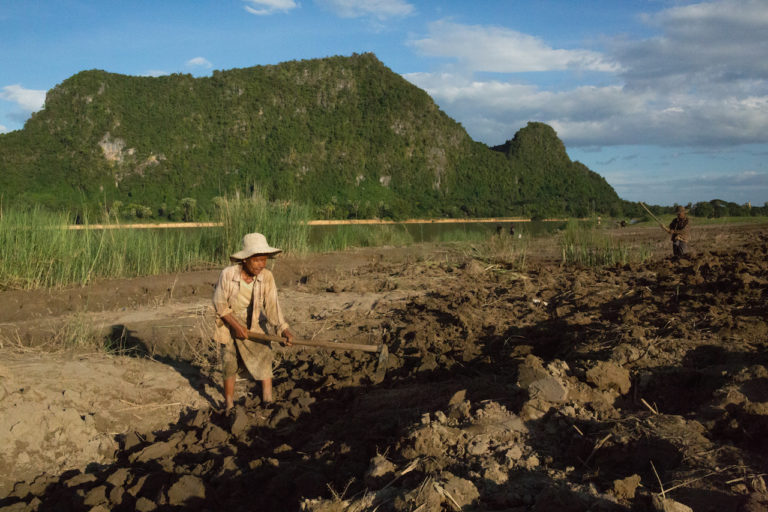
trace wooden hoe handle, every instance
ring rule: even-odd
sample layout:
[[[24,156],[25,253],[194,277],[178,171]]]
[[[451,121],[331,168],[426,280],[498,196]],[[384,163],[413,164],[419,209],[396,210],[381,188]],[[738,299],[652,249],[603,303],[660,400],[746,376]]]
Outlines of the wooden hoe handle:
[[[296,345],[343,350],[357,350],[369,352],[381,352],[383,345],[354,344],[350,343],[342,343],[322,341],[310,341],[293,338],[292,344]],[[286,338],[279,336],[260,333],[252,331],[248,331],[248,338],[252,340],[263,341],[286,342]]]

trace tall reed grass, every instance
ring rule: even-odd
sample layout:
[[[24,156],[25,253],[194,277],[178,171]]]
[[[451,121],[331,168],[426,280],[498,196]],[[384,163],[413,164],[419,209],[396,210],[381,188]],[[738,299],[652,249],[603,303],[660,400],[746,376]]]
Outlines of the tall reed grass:
[[[246,233],[258,232],[264,234],[271,246],[281,248],[285,253],[302,254],[309,252],[309,223],[312,211],[308,206],[291,202],[270,202],[256,192],[250,198],[216,198],[217,220],[224,225],[218,230],[221,238],[220,255],[228,255],[241,249],[242,238]]]
[[[263,233],[271,245],[293,254],[344,250],[349,248],[391,245],[402,246],[414,243],[414,235],[403,225],[357,225],[337,226],[310,237],[311,210],[308,206],[292,202],[270,202],[257,192],[248,197],[216,198],[216,220],[222,227],[187,229],[98,229],[69,230],[70,215],[34,209],[29,211],[0,211],[0,289],[56,288],[74,284],[84,285],[97,279],[130,277],[180,272],[203,268],[219,268],[228,262],[228,256],[240,249],[243,235],[252,232]],[[464,226],[439,233],[435,242],[466,244],[495,263],[521,268],[525,263],[527,249],[525,243],[506,234],[500,235]],[[564,259],[583,261],[595,257],[595,249],[585,249],[584,234],[573,234],[563,246]],[[611,259],[626,248],[610,248]],[[104,219],[95,220],[106,223],[110,220],[105,212]]]
[[[53,213],[37,209],[26,211],[4,211],[0,217],[0,289],[18,288],[23,289],[58,287],[74,284],[85,284],[99,278],[119,278],[187,271],[192,269],[218,267],[227,261],[228,255],[239,250],[243,234],[256,231],[265,234],[270,244],[290,252],[300,253],[308,251],[308,231],[309,209],[301,206],[271,203],[257,195],[246,199],[222,199],[219,203],[219,219],[223,224],[223,228],[177,229],[98,229],[68,230],[69,216],[63,213]]]
[[[107,278],[157,274],[185,270],[207,265],[215,261],[213,252],[217,243],[216,235],[206,230],[185,231],[177,230],[140,230],[118,229],[68,230],[69,215],[34,209],[26,212],[5,211],[0,219],[0,288],[29,288],[59,287],[70,284],[85,284],[96,278]]]
[[[646,245],[636,245],[624,243],[607,234],[594,224],[570,220],[560,235],[560,245],[562,256],[562,263],[567,264],[578,264],[586,266],[610,266],[621,264],[644,262],[651,257],[651,248]]]

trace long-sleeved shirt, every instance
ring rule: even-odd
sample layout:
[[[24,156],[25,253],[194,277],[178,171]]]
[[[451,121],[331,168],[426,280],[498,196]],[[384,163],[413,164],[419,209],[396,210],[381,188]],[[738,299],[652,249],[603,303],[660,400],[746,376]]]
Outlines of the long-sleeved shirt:
[[[683,242],[689,242],[690,226],[688,217],[675,217],[669,225],[672,237],[672,242],[679,239]]]
[[[273,274],[267,269],[262,269],[253,282],[252,302],[253,306],[249,318],[250,329],[260,331],[259,322],[259,317],[263,313],[268,323],[277,329],[277,333],[281,333],[290,326],[285,320],[278,301],[277,290]],[[242,279],[241,274],[242,268],[240,263],[223,268],[213,294],[213,304],[216,314],[216,327],[214,335],[214,340],[220,343],[227,343],[232,339],[229,327],[221,318],[234,312],[233,307],[238,296]]]

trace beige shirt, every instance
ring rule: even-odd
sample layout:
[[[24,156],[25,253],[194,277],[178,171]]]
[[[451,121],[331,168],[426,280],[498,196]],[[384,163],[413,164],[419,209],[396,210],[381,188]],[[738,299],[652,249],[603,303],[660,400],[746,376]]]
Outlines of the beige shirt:
[[[239,320],[243,319],[246,323],[246,328],[248,324],[247,311],[253,300],[253,289],[255,280],[249,283],[241,279],[240,281],[239,290],[236,299],[230,303],[234,310],[235,317]]]
[[[278,335],[290,326],[285,320],[278,301],[277,289],[272,272],[267,269],[263,269],[253,282],[252,300],[253,306],[249,321],[251,330],[260,332],[264,330],[259,326],[259,317],[263,314],[269,324],[275,328]],[[213,295],[213,304],[216,315],[216,327],[214,335],[214,340],[220,343],[227,343],[232,340],[231,334],[228,326],[221,318],[226,315],[235,313],[235,305],[239,295],[242,282],[241,277],[241,266],[237,264],[229,266],[222,270]]]

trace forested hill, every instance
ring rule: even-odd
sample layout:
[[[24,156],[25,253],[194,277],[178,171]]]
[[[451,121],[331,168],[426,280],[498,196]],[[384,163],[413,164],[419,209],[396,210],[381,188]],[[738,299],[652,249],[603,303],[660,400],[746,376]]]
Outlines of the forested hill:
[[[589,212],[597,212],[608,213],[615,216],[621,213],[619,206],[620,200],[615,192],[605,179],[579,162],[571,161],[562,142],[557,136],[553,128],[543,123],[532,122],[516,133],[513,139],[493,149],[506,155],[515,176],[519,176],[528,197],[537,197],[537,206],[546,212],[564,212],[584,216]]]
[[[178,217],[182,200],[194,199],[201,215],[212,208],[214,197],[247,194],[255,189],[272,199],[310,203],[320,218],[450,216],[584,215],[619,209],[622,202],[606,182],[582,165],[570,161],[552,128],[533,122],[498,151],[470,139],[463,127],[441,111],[427,94],[387,68],[373,54],[352,55],[214,72],[211,78],[177,74],[159,77],[133,77],[95,70],[80,72],[48,91],[44,109],[33,115],[22,130],[0,135],[0,188],[5,206],[37,204],[53,208],[99,208],[119,204],[144,216]]]

